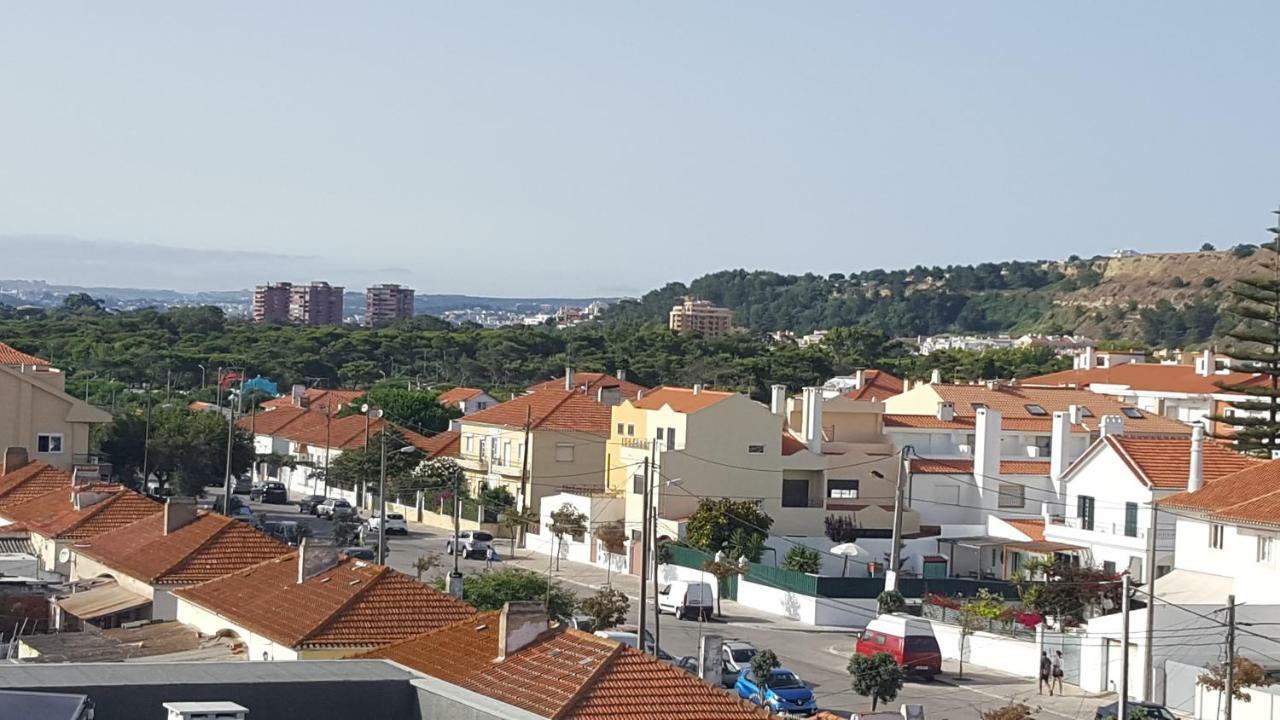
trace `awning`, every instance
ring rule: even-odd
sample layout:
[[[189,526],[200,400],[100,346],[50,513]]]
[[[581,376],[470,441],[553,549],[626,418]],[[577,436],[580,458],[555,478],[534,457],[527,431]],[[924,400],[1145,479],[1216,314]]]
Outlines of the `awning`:
[[[1041,554],[1046,554],[1056,552],[1074,552],[1084,550],[1085,548],[1075,545],[1065,543],[1042,541],[1030,541],[1026,542],[1008,542],[1005,547],[1010,550],[1027,552]]]
[[[107,583],[82,592],[77,593],[57,601],[57,605],[65,612],[82,620],[90,620],[123,612],[150,604],[151,600],[126,590],[115,583]]]
[[[980,548],[1005,545],[1014,542],[1009,538],[998,537],[992,536],[970,536],[966,537],[946,538],[937,538],[938,543],[946,543],[961,547]]]
[[[1155,593],[1159,601],[1180,605],[1209,605],[1218,606],[1223,604],[1225,598],[1234,592],[1234,583],[1233,578],[1181,569],[1176,569],[1156,579]]]

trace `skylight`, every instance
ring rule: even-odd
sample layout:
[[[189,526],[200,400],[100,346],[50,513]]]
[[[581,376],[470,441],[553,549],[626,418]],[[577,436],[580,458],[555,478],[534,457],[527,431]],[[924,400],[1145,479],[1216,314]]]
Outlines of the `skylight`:
[[[1094,417],[1094,413],[1086,406],[1079,406],[1080,413],[1082,417]]]
[[[1048,412],[1039,404],[1026,404],[1024,407],[1028,413],[1034,416],[1047,416]]]
[[[1128,418],[1133,419],[1142,419],[1144,417],[1139,409],[1132,407],[1123,407],[1122,410],[1123,414]]]

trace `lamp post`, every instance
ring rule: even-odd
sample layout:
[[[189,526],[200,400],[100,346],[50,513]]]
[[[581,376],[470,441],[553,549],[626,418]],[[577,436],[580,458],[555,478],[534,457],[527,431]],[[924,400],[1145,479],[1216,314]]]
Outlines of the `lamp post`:
[[[236,399],[236,405],[231,406],[228,413],[228,431],[226,451],[226,461],[224,493],[224,514],[228,516],[232,514],[230,501],[233,494],[232,473],[231,467],[233,446],[234,430],[237,407],[243,399],[244,376],[245,372],[244,368],[238,368],[240,372],[240,390]]]
[[[459,481],[462,474],[460,470],[453,471],[453,519],[454,531],[451,552],[453,556],[453,569],[448,578],[447,590],[450,595],[460,600],[463,596],[463,590],[462,575],[459,568],[460,538],[460,517],[459,492]],[[644,612],[642,607],[641,612],[642,617]]]
[[[386,433],[385,427],[381,434],[381,463],[379,493],[379,526],[377,560],[378,564],[386,564],[386,509],[385,496],[387,453]],[[410,453],[417,449],[411,445],[407,445],[395,451],[397,453]]]

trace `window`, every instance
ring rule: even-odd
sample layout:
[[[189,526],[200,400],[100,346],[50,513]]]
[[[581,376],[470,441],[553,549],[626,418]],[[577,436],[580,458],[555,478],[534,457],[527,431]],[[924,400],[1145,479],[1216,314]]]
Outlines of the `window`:
[[[635,473],[632,477],[632,492],[641,496],[644,492],[644,473]]]
[[[37,439],[37,453],[59,454],[63,452],[63,434],[38,434]]]
[[[490,452],[490,456],[492,460],[497,460],[499,457],[499,444],[497,438],[493,438],[491,442]]]
[[[1049,414],[1040,404],[1025,404],[1024,407],[1029,414],[1033,416],[1042,417],[1046,416]]]
[[[516,458],[517,462],[522,462],[524,458],[524,444],[516,444]]]
[[[511,459],[511,441],[507,440],[503,442],[502,453],[502,465],[510,465]]]
[[[477,458],[483,459],[486,455],[486,438],[480,438],[478,441],[478,447]]]
[[[1116,563],[1113,561],[1103,561],[1103,568],[1104,572],[1108,575],[1116,575]]]
[[[1210,549],[1223,549],[1224,545],[1225,529],[1223,525],[1214,523],[1210,525],[1209,542]]]
[[[1086,406],[1079,406],[1079,410],[1082,417],[1094,417],[1094,413]]]
[[[656,428],[656,440],[663,440],[664,434],[664,429],[660,427]]]
[[[1081,530],[1094,530],[1095,497],[1082,495],[1078,497],[1077,508],[1077,516]]]
[[[627,424],[627,435],[634,438],[635,433],[635,429],[634,424]]]
[[[1122,412],[1124,416],[1130,419],[1144,419],[1141,411],[1137,408],[1127,406],[1122,408]]]
[[[748,445],[747,450],[749,454],[763,454],[765,449],[765,445],[754,444],[756,445]]]
[[[809,480],[804,479],[797,479],[785,478],[782,481],[781,496],[781,507],[808,507]]]
[[[631,532],[631,542],[633,545],[641,543],[641,532],[637,529],[633,529]]]
[[[468,434],[463,436],[463,447],[464,453],[470,453],[472,450],[472,443],[473,439],[472,435]]]
[[[998,497],[998,507],[1003,508],[1023,508],[1025,505],[1025,486],[1015,483],[1005,483],[1003,482],[999,484]]]
[[[617,436],[621,436],[624,434],[624,430],[625,426],[624,423],[617,423],[616,432]]]
[[[1125,505],[1125,515],[1124,534],[1128,537],[1138,537],[1138,503],[1128,502]]]
[[[574,462],[574,445],[571,443],[556,443],[555,462]]]
[[[1256,553],[1258,562],[1269,564],[1273,562],[1274,556],[1274,538],[1259,536],[1257,539],[1257,548]]]
[[[964,444],[971,448],[975,448],[976,434],[972,433],[968,433],[964,435]]]
[[[1038,457],[1047,457],[1051,455],[1052,443],[1051,436],[1036,436],[1034,439],[1034,445],[1037,449]]]
[[[667,443],[666,448],[668,450],[674,450],[676,443],[676,432],[675,428],[667,427],[666,438]]]
[[[859,489],[860,481],[856,479],[833,479],[828,481],[828,498],[837,499],[856,499],[859,494]]]

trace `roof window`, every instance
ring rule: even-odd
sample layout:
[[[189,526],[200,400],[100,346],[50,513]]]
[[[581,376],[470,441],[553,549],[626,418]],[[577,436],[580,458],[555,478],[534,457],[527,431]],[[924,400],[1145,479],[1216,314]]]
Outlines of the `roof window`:
[[[1027,404],[1023,406],[1030,415],[1040,417],[1047,416],[1048,412],[1039,404]]]
[[[1144,417],[1138,408],[1125,406],[1121,410],[1125,417],[1132,419],[1143,419]]]

